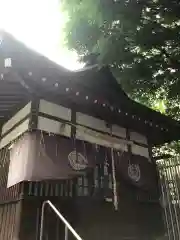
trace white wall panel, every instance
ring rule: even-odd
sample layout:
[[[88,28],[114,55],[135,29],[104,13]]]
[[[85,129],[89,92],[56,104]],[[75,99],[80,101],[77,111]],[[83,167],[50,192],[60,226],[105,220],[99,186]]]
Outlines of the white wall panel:
[[[64,107],[60,105],[55,104],[41,99],[40,101],[39,112],[44,113],[48,115],[53,116],[69,121],[71,121],[71,109]]]
[[[117,125],[112,125],[112,134],[118,137],[125,138],[126,138],[126,129]]]
[[[46,118],[42,117],[38,117],[38,129],[49,133],[59,134],[61,135],[70,137],[71,135],[71,126],[67,124]]]
[[[4,147],[13,141],[25,132],[28,131],[29,126],[29,122],[30,120],[28,119],[26,120],[21,124],[14,129],[8,134],[1,139],[0,144],[0,149]]]
[[[3,135],[8,131],[11,129],[12,129],[13,126],[19,122],[29,114],[30,114],[31,108],[31,102],[29,102],[26,106],[19,111],[9,120],[3,125],[2,130],[2,135]]]
[[[137,155],[139,155],[145,157],[149,159],[149,152],[148,148],[144,147],[134,144],[132,146],[132,154]]]
[[[82,128],[77,128],[76,135],[76,137],[77,139],[89,142],[93,144],[96,144],[107,147],[113,147],[114,149],[127,151],[127,145],[125,141],[124,142],[119,139],[114,137],[110,137],[110,136],[106,134],[98,133],[95,131],[87,129]]]
[[[106,132],[110,132],[110,130],[111,129],[107,128],[105,121],[99,119],[82,113],[78,112],[76,114],[76,120],[77,124],[79,124],[85,126],[101,131]]]
[[[147,138],[144,136],[136,132],[131,132],[130,135],[130,140],[135,141],[138,143],[146,144],[147,146]]]

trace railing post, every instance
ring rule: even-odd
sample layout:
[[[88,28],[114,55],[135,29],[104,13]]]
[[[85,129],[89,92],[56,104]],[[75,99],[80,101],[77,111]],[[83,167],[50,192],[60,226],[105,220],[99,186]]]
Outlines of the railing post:
[[[45,201],[42,205],[41,219],[40,224],[40,238],[38,239],[43,240],[43,235],[44,219],[44,212],[45,206],[47,203],[50,207],[63,223],[64,223],[65,227],[65,240],[68,240],[68,231],[70,231],[74,236],[77,240],[82,240],[82,239],[76,232],[68,222],[58,210],[49,200]]]
[[[46,203],[45,201],[42,205],[41,217],[40,226],[40,235],[39,239],[42,240],[43,240],[43,233],[44,219],[44,211]]]
[[[65,226],[65,240],[68,240],[68,229],[66,225]]]

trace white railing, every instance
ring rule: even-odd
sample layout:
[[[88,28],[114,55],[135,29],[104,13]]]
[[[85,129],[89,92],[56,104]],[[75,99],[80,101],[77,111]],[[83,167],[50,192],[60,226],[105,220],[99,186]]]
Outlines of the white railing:
[[[65,238],[63,239],[68,240],[68,230],[72,233],[77,240],[82,240],[82,239],[76,232],[68,222],[63,216],[57,208],[48,200],[46,201],[44,201],[42,206],[41,215],[40,232],[40,238],[38,239],[43,240],[43,236],[44,222],[44,214],[45,206],[47,205],[51,206],[50,207],[58,217],[64,224],[65,226]]]

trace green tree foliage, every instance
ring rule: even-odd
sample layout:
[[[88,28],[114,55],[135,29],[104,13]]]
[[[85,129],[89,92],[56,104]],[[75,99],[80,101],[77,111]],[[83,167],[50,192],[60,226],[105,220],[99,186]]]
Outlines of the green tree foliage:
[[[89,64],[93,64],[97,62],[101,64],[109,65],[117,79],[121,84],[124,89],[133,99],[165,114],[169,115],[180,121],[180,21],[179,12],[180,14],[180,0],[174,0],[93,0],[62,0],[62,6],[68,17],[65,28],[65,37],[67,46],[77,52],[82,60]],[[160,152],[171,153],[174,155],[180,152],[180,144],[176,142],[159,149]]]
[[[67,12],[69,17],[65,27],[67,46],[71,49],[76,50],[83,60],[93,62],[97,61],[101,64],[107,64],[112,67],[113,72],[124,88],[133,98],[157,109],[157,104],[166,105],[166,113],[178,118],[180,116],[179,112],[180,84],[179,76],[180,74],[180,49],[179,45],[180,35],[180,20],[179,16],[180,8],[180,0],[95,0],[62,0],[62,4],[63,10]]]

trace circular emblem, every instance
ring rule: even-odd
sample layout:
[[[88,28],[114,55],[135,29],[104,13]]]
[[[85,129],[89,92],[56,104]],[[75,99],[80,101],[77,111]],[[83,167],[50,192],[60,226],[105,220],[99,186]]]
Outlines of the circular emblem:
[[[78,171],[86,169],[88,165],[88,161],[87,160],[82,154],[75,151],[72,151],[68,156],[68,158],[70,165],[74,170]]]
[[[138,182],[140,179],[141,175],[140,168],[138,164],[130,164],[128,167],[128,175],[133,181]]]

